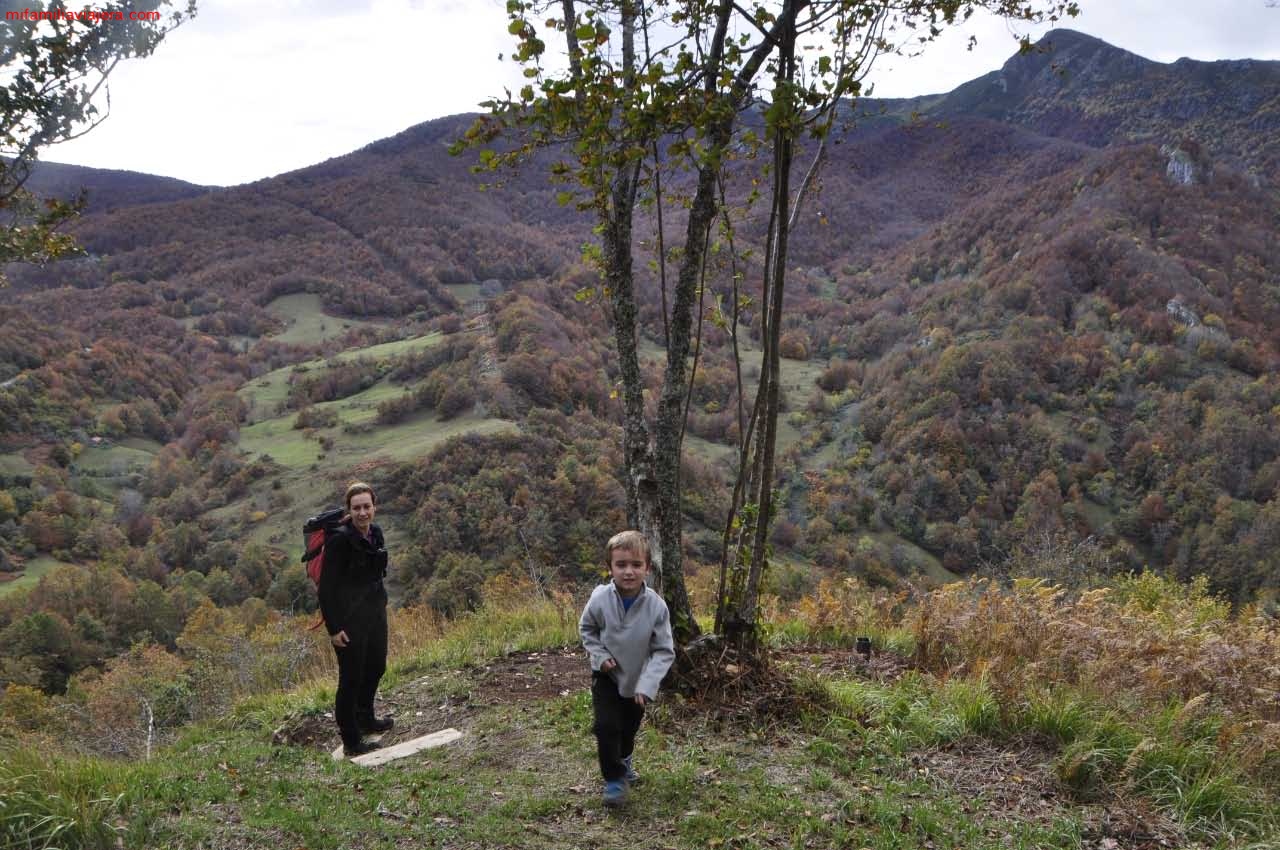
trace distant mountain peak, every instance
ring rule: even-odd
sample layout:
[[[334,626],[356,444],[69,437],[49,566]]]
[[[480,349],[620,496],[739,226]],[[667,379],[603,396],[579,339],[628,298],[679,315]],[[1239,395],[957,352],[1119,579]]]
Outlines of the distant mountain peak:
[[[1056,29],[1045,35],[1026,53],[1017,53],[1008,60],[997,74],[1004,82],[1006,91],[1021,90],[1023,94],[1046,94],[1059,91],[1065,82],[1077,84],[1103,84],[1142,73],[1155,63],[1150,60],[1089,35],[1069,29]]]
[[[968,82],[940,98],[928,110],[939,117],[973,116],[1018,125],[1042,134],[1100,147],[1116,143],[1151,142],[1162,144],[1188,137],[1200,140],[1215,157],[1266,182],[1274,181],[1280,170],[1280,78],[1280,63],[1257,60],[1156,62],[1073,29],[1058,29],[1048,32],[1026,52],[1015,54],[998,70]]]
[[[1048,32],[1037,41],[1034,47],[1061,51],[1073,50],[1103,51],[1125,53],[1129,52],[1115,46],[1099,38],[1079,31],[1067,28],[1056,28]]]

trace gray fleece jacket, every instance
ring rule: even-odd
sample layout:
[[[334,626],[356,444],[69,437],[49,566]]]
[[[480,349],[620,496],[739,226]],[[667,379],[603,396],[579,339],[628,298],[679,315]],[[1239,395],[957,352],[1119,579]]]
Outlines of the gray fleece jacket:
[[[646,586],[628,610],[624,610],[621,596],[613,581],[595,588],[580,618],[579,630],[582,642],[589,655],[592,671],[599,671],[606,660],[613,658],[618,664],[609,674],[616,680],[620,697],[631,698],[638,692],[651,700],[656,698],[660,683],[674,661],[674,645],[668,608],[659,594]]]

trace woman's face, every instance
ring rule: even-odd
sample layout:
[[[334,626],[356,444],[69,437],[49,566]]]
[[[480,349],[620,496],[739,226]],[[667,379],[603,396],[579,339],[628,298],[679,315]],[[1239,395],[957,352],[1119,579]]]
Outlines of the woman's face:
[[[376,509],[371,493],[359,493],[351,498],[349,505],[349,512],[352,517],[353,524],[362,534],[367,533],[373,521]]]

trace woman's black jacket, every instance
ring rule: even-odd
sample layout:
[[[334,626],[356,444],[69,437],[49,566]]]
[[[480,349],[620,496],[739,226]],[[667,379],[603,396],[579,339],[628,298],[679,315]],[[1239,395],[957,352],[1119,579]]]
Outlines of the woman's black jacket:
[[[376,618],[388,602],[383,582],[387,569],[388,559],[382,529],[376,524],[371,526],[371,539],[365,539],[348,520],[326,539],[318,593],[321,612],[329,635],[345,630],[350,637],[358,633],[372,617]]]

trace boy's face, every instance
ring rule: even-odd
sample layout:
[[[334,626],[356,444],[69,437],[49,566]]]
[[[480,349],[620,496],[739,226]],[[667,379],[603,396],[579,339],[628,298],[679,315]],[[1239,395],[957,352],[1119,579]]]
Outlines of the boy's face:
[[[649,566],[644,553],[628,548],[615,548],[610,554],[610,569],[612,580],[623,595],[629,597],[638,594],[643,587]]]

